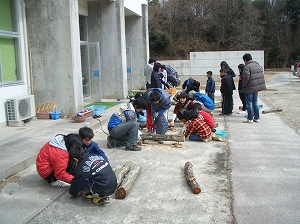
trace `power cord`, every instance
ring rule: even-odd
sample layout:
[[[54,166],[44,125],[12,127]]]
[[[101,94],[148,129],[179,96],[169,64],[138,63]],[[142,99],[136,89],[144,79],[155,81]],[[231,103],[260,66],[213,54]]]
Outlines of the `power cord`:
[[[109,136],[109,134],[103,130],[101,121],[98,117],[97,119],[100,123],[100,127],[103,132],[104,133]]]

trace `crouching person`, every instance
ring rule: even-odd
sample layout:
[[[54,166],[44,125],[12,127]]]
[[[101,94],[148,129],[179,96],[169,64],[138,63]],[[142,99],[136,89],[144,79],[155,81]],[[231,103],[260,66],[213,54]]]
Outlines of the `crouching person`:
[[[93,203],[96,205],[102,205],[110,203],[109,196],[115,192],[117,185],[117,179],[108,161],[101,156],[97,154],[89,154],[82,146],[76,146],[71,148],[69,154],[69,160],[73,162],[76,166],[73,173],[74,175],[69,191],[70,195],[76,196],[83,191],[83,196],[87,203]],[[94,194],[98,194],[98,197],[94,197]]]
[[[37,156],[36,161],[36,166],[38,174],[43,178],[48,181],[49,184],[53,187],[69,187],[72,180],[73,179],[72,170],[74,168],[72,163],[69,163],[68,151],[69,151],[71,147],[82,144],[81,140],[78,134],[68,134],[67,136],[59,134],[54,137],[41,148]]]
[[[119,147],[125,146],[125,150],[136,151],[141,151],[141,147],[136,146],[138,139],[138,131],[139,125],[137,119],[136,113],[138,113],[145,109],[147,105],[146,101],[141,97],[129,103],[121,105],[118,112],[113,114],[110,119],[108,125],[109,134],[110,134],[107,138],[107,144],[108,148]]]
[[[189,138],[190,141],[200,141],[207,142],[212,140],[211,134],[212,134],[211,128],[209,127],[205,121],[200,118],[198,113],[195,109],[191,109],[193,110],[190,110],[190,117],[191,121],[189,122],[188,123],[184,135],[185,133],[185,138]]]

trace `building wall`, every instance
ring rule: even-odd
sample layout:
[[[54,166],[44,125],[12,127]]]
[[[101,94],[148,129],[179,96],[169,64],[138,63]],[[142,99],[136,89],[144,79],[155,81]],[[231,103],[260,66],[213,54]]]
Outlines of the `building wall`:
[[[32,78],[34,90],[35,100],[37,105],[47,102],[52,102],[56,103],[58,111],[60,111],[62,116],[73,116],[75,112],[83,108],[82,86],[81,79],[80,48],[78,18],[78,5],[77,1],[71,0],[64,0],[60,1],[50,0],[26,0],[26,10],[28,37],[28,45],[31,55]]]
[[[142,4],[142,11],[143,13],[142,17],[132,16],[127,16],[125,19],[126,23],[126,44],[127,48],[131,47],[132,51],[131,60],[132,58],[131,69],[131,73],[128,74],[128,89],[140,89],[144,84],[145,86],[144,68],[146,64],[145,59],[147,60],[148,56],[149,49],[148,30],[148,16],[144,15],[148,15],[147,6]]]
[[[141,87],[145,82],[140,76],[147,61],[149,53],[148,40],[148,13],[146,0],[135,0],[133,4],[132,0],[103,0],[99,1],[79,0],[14,0],[19,2],[20,7],[19,18],[21,18],[20,27],[24,26],[24,31],[20,31],[23,45],[22,60],[24,72],[23,82],[21,84],[0,88],[0,103],[4,106],[0,106],[0,125],[6,125],[6,114],[5,99],[26,95],[35,94],[35,106],[48,102],[55,102],[62,116],[72,116],[84,107],[82,88],[82,82],[78,14],[88,16],[89,42],[100,42],[100,51],[101,69],[100,73],[102,81],[101,89],[103,98],[126,98],[128,90],[127,80],[126,45],[133,45],[134,52],[133,57],[134,85]],[[98,82],[94,78],[92,89],[92,99],[99,100],[99,89]],[[126,23],[125,18],[129,16]],[[26,28],[26,18],[27,20],[27,31]],[[28,46],[26,42],[28,38]]]
[[[88,18],[88,24],[89,42],[100,42],[101,75],[102,89],[103,98],[126,98],[127,92],[126,47],[124,9],[123,0],[117,0],[114,2],[108,0],[104,0],[99,2],[88,2],[89,15]],[[96,95],[96,92],[92,93]],[[95,89],[95,84],[93,84]]]

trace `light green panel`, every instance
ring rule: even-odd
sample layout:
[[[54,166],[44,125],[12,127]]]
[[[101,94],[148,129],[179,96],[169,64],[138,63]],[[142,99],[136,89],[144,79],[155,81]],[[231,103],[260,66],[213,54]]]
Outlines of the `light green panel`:
[[[4,83],[17,81],[17,77],[16,72],[17,66],[16,62],[15,51],[14,38],[2,37],[0,37],[0,61],[2,69],[2,80]]]
[[[9,0],[0,0],[0,30],[10,31],[14,31],[13,26],[12,12],[11,1]]]

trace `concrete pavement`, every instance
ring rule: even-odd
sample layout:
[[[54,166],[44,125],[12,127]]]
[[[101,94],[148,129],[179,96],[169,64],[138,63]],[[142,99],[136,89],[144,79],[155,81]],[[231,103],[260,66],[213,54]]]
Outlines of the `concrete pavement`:
[[[8,183],[2,187],[0,197],[0,223],[7,223],[118,223],[299,223],[300,195],[300,135],[293,130],[274,113],[261,114],[261,123],[247,124],[241,123],[246,118],[241,114],[237,114],[237,110],[240,103],[236,90],[234,97],[234,112],[232,116],[226,117],[218,116],[220,109],[215,110],[214,117],[219,124],[218,130],[224,130],[228,132],[226,142],[215,142],[203,143],[186,141],[181,148],[173,148],[170,142],[160,146],[155,142],[143,147],[142,152],[128,152],[119,148],[111,149],[106,148],[106,135],[99,129],[100,125],[96,120],[91,119],[84,124],[79,124],[63,119],[52,121],[37,120],[29,122],[23,127],[6,127],[0,128],[1,155],[0,160],[1,180],[12,173],[19,172],[7,179]],[[82,125],[92,126],[96,134],[94,139],[107,155],[113,167],[120,167],[128,160],[142,165],[142,171],[126,199],[119,200],[112,196],[111,203],[105,206],[96,206],[85,203],[81,198],[71,199],[66,189],[51,188],[48,183],[39,177],[35,169],[35,157],[40,147],[52,137],[59,133],[77,132]],[[202,192],[197,195],[192,193],[184,178],[183,167],[186,161],[190,161],[193,165],[195,176],[200,185]],[[116,108],[111,108],[101,117],[103,129],[106,131],[107,120]],[[263,101],[259,101],[263,106],[267,108]]]

